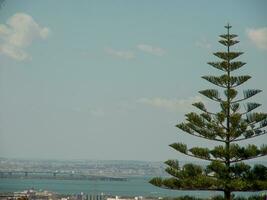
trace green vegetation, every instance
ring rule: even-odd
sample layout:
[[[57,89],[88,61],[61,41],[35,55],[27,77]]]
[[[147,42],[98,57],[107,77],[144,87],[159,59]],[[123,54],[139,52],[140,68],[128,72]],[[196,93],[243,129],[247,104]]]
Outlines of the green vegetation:
[[[206,199],[204,198],[198,198],[190,196],[186,196],[174,198],[164,198],[164,200],[222,200],[226,199],[224,197],[219,195],[220,196],[216,196],[211,198]],[[266,195],[262,195],[258,196],[252,196],[247,198],[245,197],[238,197],[232,199],[234,200],[264,200],[266,199]]]
[[[246,101],[255,95],[261,92],[261,90],[255,89],[244,90],[241,96],[237,88],[252,77],[245,75],[236,76],[234,71],[244,66],[244,62],[234,60],[243,53],[231,51],[233,45],[240,42],[234,39],[238,36],[229,33],[231,26],[226,25],[227,33],[220,36],[219,42],[226,47],[226,52],[214,52],[214,55],[222,60],[215,62],[209,62],[208,64],[224,73],[218,76],[203,76],[202,78],[215,85],[216,89],[208,89],[200,91],[201,94],[218,104],[220,112],[210,112],[202,102],[197,102],[192,105],[200,110],[200,113],[193,112],[186,114],[186,122],[177,125],[177,127],[186,133],[201,138],[215,142],[219,144],[212,149],[199,147],[188,148],[186,144],[180,143],[173,143],[170,146],[179,152],[189,156],[205,160],[211,162],[205,167],[194,164],[186,164],[182,166],[175,160],[169,160],[164,163],[168,166],[165,171],[173,177],[164,179],[159,177],[151,179],[150,183],[156,186],[166,188],[178,190],[215,190],[224,192],[224,198],[228,200],[232,199],[232,191],[259,191],[267,189],[267,167],[257,164],[252,167],[242,161],[245,161],[267,155],[267,145],[263,145],[259,147],[253,144],[243,146],[239,146],[238,142],[267,134],[264,129],[267,125],[267,113],[254,112],[254,109],[258,108],[260,104]],[[241,109],[241,103],[246,102],[245,109]]]

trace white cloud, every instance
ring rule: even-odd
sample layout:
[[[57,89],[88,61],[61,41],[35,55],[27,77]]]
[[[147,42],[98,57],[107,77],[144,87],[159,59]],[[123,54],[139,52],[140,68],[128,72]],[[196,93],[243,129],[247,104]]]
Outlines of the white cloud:
[[[71,108],[72,111],[75,112],[79,113],[88,114],[91,116],[96,117],[101,117],[105,116],[106,113],[104,109],[99,107],[82,107],[79,106]]]
[[[105,48],[105,52],[109,54],[110,55],[121,58],[126,59],[131,59],[135,58],[135,54],[131,51],[117,50],[110,48]]]
[[[187,99],[171,99],[159,97],[151,98],[141,98],[136,101],[139,103],[140,103],[148,105],[153,107],[162,108],[170,111],[185,110],[191,108],[192,103],[194,102],[203,101],[201,97],[199,96],[194,96],[196,97],[191,97]]]
[[[147,44],[141,44],[137,45],[137,48],[141,51],[154,55],[159,56],[163,56],[166,52],[165,50],[159,47],[155,47]]]
[[[247,31],[246,32],[248,37],[252,42],[255,46],[261,49],[265,49],[266,51],[267,47],[267,27],[262,27],[264,28],[260,28],[256,29],[252,28],[247,29]]]
[[[206,49],[210,49],[211,47],[211,43],[205,38],[200,39],[202,40],[196,41],[195,45],[198,47]]]
[[[31,16],[25,13],[16,13],[11,17],[7,20],[6,24],[0,24],[0,53],[13,59],[20,61],[31,59],[31,57],[25,50],[25,48],[32,44],[33,41],[37,39],[46,39],[51,31],[46,27],[42,27],[38,24],[35,21]]]
[[[97,109],[93,109],[89,110],[90,114],[95,117],[101,117],[105,116],[105,114],[104,110],[100,108],[95,108]]]

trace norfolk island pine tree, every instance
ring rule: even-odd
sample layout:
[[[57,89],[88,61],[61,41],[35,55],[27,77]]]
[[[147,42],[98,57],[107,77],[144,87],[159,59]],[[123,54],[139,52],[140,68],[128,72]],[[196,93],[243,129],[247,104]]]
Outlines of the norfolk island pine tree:
[[[208,64],[222,72],[221,76],[203,76],[202,78],[213,84],[218,89],[208,89],[198,92],[211,100],[216,102],[219,108],[220,112],[210,112],[201,101],[192,104],[200,111],[199,113],[193,112],[186,114],[186,122],[178,124],[177,127],[185,133],[204,139],[218,142],[219,144],[212,149],[199,147],[188,148],[186,144],[182,143],[174,143],[169,146],[185,155],[208,161],[208,165],[204,167],[190,163],[180,167],[177,160],[169,160],[164,163],[167,165],[166,172],[172,177],[163,179],[159,177],[151,179],[150,183],[156,186],[169,189],[180,190],[200,190],[223,191],[225,199],[230,200],[234,191],[259,191],[267,189],[267,168],[263,165],[258,164],[251,166],[243,162],[244,161],[260,157],[267,155],[267,147],[264,143],[259,147],[253,144],[242,146],[238,144],[244,140],[248,140],[255,137],[261,136],[267,133],[265,129],[267,125],[267,114],[260,112],[254,112],[261,104],[246,101],[262,90],[254,89],[243,90],[243,95],[239,94],[238,87],[250,79],[252,77],[245,75],[235,76],[233,71],[237,70],[247,64],[240,61],[236,61],[236,58],[244,53],[232,51],[232,46],[239,42],[234,39],[238,36],[230,33],[231,26],[229,24],[225,26],[227,33],[220,36],[219,43],[226,47],[226,51],[213,53],[221,60],[217,62],[208,62]],[[241,109],[241,103],[244,105],[245,109]]]

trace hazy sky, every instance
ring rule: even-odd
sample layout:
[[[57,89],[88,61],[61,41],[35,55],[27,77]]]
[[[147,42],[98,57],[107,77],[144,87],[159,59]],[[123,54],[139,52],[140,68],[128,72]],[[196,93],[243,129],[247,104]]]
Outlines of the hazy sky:
[[[168,145],[174,142],[182,141],[190,145],[210,145],[209,141],[201,140],[182,133],[175,126],[178,122],[182,122],[185,113],[194,110],[190,104],[201,99],[210,102],[199,95],[198,91],[212,86],[199,77],[208,74],[217,74],[216,70],[205,63],[216,59],[211,53],[225,48],[218,43],[218,35],[225,32],[224,25],[229,21],[233,26],[232,31],[239,35],[240,44],[236,45],[237,50],[246,52],[239,58],[248,64],[237,73],[250,75],[254,78],[245,84],[245,88],[259,88],[265,91],[253,99],[263,104],[262,110],[267,111],[267,83],[266,79],[267,57],[267,1],[261,0],[209,1],[148,0],[144,1],[116,0],[111,1],[91,0],[72,1],[64,0],[6,0],[0,11],[0,156],[14,158],[91,159],[128,160],[165,160],[171,158],[189,159],[172,150]],[[248,141],[260,144],[267,139],[267,136]]]

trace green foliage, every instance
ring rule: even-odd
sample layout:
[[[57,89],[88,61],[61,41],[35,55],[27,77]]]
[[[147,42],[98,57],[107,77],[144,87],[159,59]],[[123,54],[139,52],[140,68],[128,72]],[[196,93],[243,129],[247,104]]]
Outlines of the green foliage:
[[[251,171],[251,175],[250,178],[249,176],[250,180],[255,180],[266,181],[267,179],[267,167],[263,166],[265,165],[260,165],[259,164],[255,165]]]
[[[192,105],[205,112],[208,110],[206,109],[204,104],[201,102],[195,102],[197,103],[193,103]]]
[[[231,100],[235,98],[237,96],[238,92],[238,91],[234,89],[230,89],[228,90],[224,90],[225,96]]]
[[[260,106],[262,105],[258,103],[252,103],[250,102],[246,104],[246,112],[249,112],[255,109]]]
[[[251,77],[247,75],[243,76],[230,76],[223,74],[225,75],[217,76],[202,76],[202,78],[214,84],[215,85],[220,86],[218,87],[227,88],[229,84],[230,86],[231,87],[236,87],[242,84],[251,78]]]
[[[265,121],[267,117],[267,114],[265,113],[248,113],[247,116],[247,122],[250,124],[254,123],[253,124],[263,121]]]
[[[231,46],[238,43],[240,41],[232,40],[220,40],[219,42],[225,46]]]
[[[207,148],[193,147],[195,148],[191,148],[189,151],[194,155],[198,157],[203,158],[209,159],[210,158],[209,149]]]
[[[246,64],[246,63],[238,61],[234,61],[229,63],[227,61],[224,61],[220,62],[209,62],[207,63],[217,69],[221,70],[225,72],[230,71],[230,72],[236,70],[240,68],[244,65]]]
[[[243,52],[218,52],[214,53],[214,55],[226,61],[231,60],[232,60],[243,54]]]
[[[202,175],[202,167],[201,167],[197,165],[193,164],[189,163],[191,164],[186,164],[184,165],[182,170],[181,170],[183,174],[184,179],[185,178],[189,178],[197,176]]]
[[[261,92],[262,92],[262,90],[254,89],[247,89],[249,90],[244,90],[243,93],[245,99],[247,99]]]
[[[182,143],[174,143],[170,145],[169,146],[182,153],[186,154],[187,152],[187,145]]]
[[[167,197],[162,200],[225,200],[225,198],[223,196],[219,195],[213,197],[207,198],[198,198],[186,195],[186,196],[177,197],[173,198]],[[253,195],[255,196],[245,197],[238,197],[240,196],[234,197],[233,195],[233,200],[265,200],[265,197],[260,195],[258,196],[257,196]]]
[[[226,153],[225,152],[225,148],[221,145],[217,146],[215,146],[213,150],[210,151],[210,152],[214,158],[222,158],[220,159],[224,158]]]
[[[238,178],[245,179],[249,177],[250,175],[251,177],[251,167],[248,165],[242,162],[234,164],[230,167],[232,174],[233,178]]]
[[[203,199],[190,196],[186,195],[186,196],[179,197],[171,198],[168,197],[163,199],[164,200],[203,200]]]
[[[233,34],[223,34],[221,35],[220,36],[220,37],[226,40],[231,40],[239,35]]]
[[[168,165],[168,166],[178,170],[179,168],[179,162],[176,160],[168,160],[164,162],[166,163],[164,164]]]
[[[240,97],[238,87],[250,79],[252,76],[246,75],[233,76],[232,72],[244,66],[246,63],[239,61],[232,61],[244,53],[242,52],[229,51],[231,47],[240,41],[233,40],[237,35],[228,33],[231,26],[227,25],[227,34],[220,35],[219,43],[226,47],[227,51],[217,52],[213,54],[220,59],[220,61],[208,62],[208,64],[222,72],[222,74],[215,76],[202,76],[202,78],[222,89],[207,89],[199,91],[199,93],[217,103],[220,110],[216,113],[210,112],[206,106],[201,102],[192,103],[201,113],[191,112],[185,115],[186,121],[175,126],[184,132],[200,138],[216,141],[222,143],[211,148],[201,147],[188,147],[183,143],[174,143],[170,145],[174,149],[179,152],[189,156],[210,161],[210,163],[205,167],[192,164],[179,165],[178,161],[174,160],[169,160],[164,163],[168,166],[165,171],[173,177],[164,179],[158,177],[151,180],[150,183],[157,186],[170,189],[193,190],[216,190],[223,191],[226,199],[230,200],[232,191],[258,191],[267,189],[267,168],[263,165],[255,165],[252,167],[241,161],[243,161],[267,155],[267,146],[263,144],[260,148],[254,144],[249,144],[245,146],[238,145],[238,142],[244,140],[263,135],[267,133],[264,129],[267,125],[267,114],[253,111],[262,104],[251,102],[245,102],[248,99],[261,92],[261,90],[255,89],[243,90],[244,97]],[[244,103],[244,110],[239,106]],[[219,93],[223,90],[223,96]],[[184,199],[191,199],[189,196]],[[218,200],[223,197],[217,197]]]
[[[205,90],[199,91],[199,93],[213,100],[215,100],[219,101],[222,99],[220,99],[218,90],[212,89],[207,89],[209,90]]]

